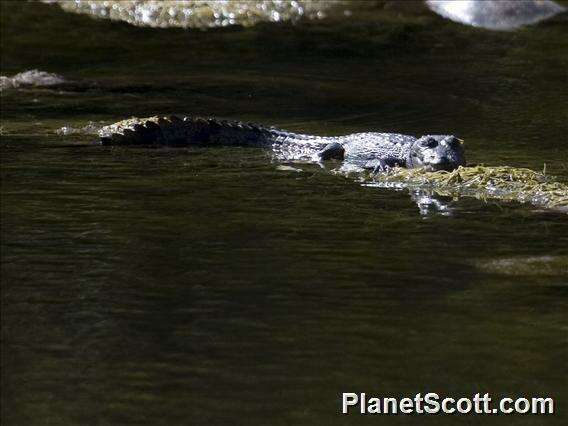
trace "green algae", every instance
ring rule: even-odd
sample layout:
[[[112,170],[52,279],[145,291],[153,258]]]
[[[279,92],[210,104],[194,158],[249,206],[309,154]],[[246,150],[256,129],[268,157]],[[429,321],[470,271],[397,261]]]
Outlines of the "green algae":
[[[391,187],[417,189],[430,189],[440,195],[457,197],[464,196],[474,197],[480,199],[497,199],[505,201],[514,201],[531,204],[547,208],[557,209],[568,213],[568,185],[558,181],[544,173],[537,172],[530,169],[505,166],[487,166],[479,165],[470,167],[461,167],[451,172],[445,171],[429,172],[423,169],[411,169],[395,168],[388,173],[371,176],[365,176],[362,180],[383,187]]]

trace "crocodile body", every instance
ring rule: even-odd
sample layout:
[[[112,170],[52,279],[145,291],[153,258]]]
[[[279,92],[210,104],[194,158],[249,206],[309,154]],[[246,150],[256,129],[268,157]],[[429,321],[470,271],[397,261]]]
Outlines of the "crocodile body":
[[[278,159],[284,161],[307,161],[320,162],[331,159],[339,160],[352,167],[382,171],[395,166],[413,168],[424,167],[431,170],[452,170],[466,163],[462,142],[452,135],[429,135],[418,138],[409,135],[371,132],[329,137],[300,134],[254,124],[223,120],[186,117],[169,116],[163,117],[137,118],[127,119],[103,128],[99,131],[100,141],[103,145],[180,145],[254,146],[271,149]]]

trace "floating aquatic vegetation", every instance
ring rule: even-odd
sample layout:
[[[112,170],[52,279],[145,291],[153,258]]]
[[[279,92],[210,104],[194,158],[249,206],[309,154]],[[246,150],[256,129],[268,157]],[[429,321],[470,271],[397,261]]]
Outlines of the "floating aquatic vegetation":
[[[398,188],[421,189],[430,189],[442,196],[470,196],[480,199],[497,199],[507,201],[516,201],[559,210],[568,213],[568,185],[543,174],[529,169],[504,166],[497,167],[479,166],[472,167],[462,167],[450,172],[444,171],[428,172],[423,169],[412,169],[396,168],[388,173],[372,176],[367,174],[361,179],[371,186]]]
[[[295,21],[301,18],[314,19],[323,18],[328,10],[336,5],[349,3],[341,0],[304,0],[288,1],[276,0],[244,1],[240,0],[230,1],[185,0],[177,1],[133,0],[122,1],[112,0],[107,1],[77,0],[73,1],[63,0],[42,0],[46,3],[56,3],[65,11],[90,15],[94,17],[124,21],[137,26],[162,27],[202,28],[221,27],[231,25],[251,26],[259,22]]]
[[[11,77],[5,76],[0,76],[0,91],[23,87],[43,87],[59,85],[63,84],[67,82],[62,76],[56,74],[34,69],[19,73]]]

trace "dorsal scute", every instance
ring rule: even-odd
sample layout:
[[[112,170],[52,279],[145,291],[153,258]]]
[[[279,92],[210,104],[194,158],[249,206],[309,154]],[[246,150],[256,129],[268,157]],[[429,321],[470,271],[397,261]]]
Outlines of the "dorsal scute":
[[[169,115],[140,118],[129,118],[102,128],[99,133],[101,143],[105,145],[159,144],[224,143],[232,144],[240,142],[249,143],[262,142],[263,139],[267,139],[276,131],[257,124],[226,120],[208,117]]]

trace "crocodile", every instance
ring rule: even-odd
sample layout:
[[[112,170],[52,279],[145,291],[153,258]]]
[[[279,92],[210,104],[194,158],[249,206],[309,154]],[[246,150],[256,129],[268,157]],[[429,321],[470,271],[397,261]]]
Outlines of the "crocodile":
[[[452,135],[426,135],[418,137],[403,134],[370,132],[328,137],[295,133],[256,124],[207,118],[171,115],[128,119],[101,128],[99,132],[99,142],[103,145],[162,145],[185,146],[195,145],[240,146],[249,146],[270,148],[278,160],[322,163],[328,160],[336,160],[353,169],[371,170],[375,173],[387,171],[394,167],[423,168],[428,171],[453,170],[466,164],[463,141]]]

